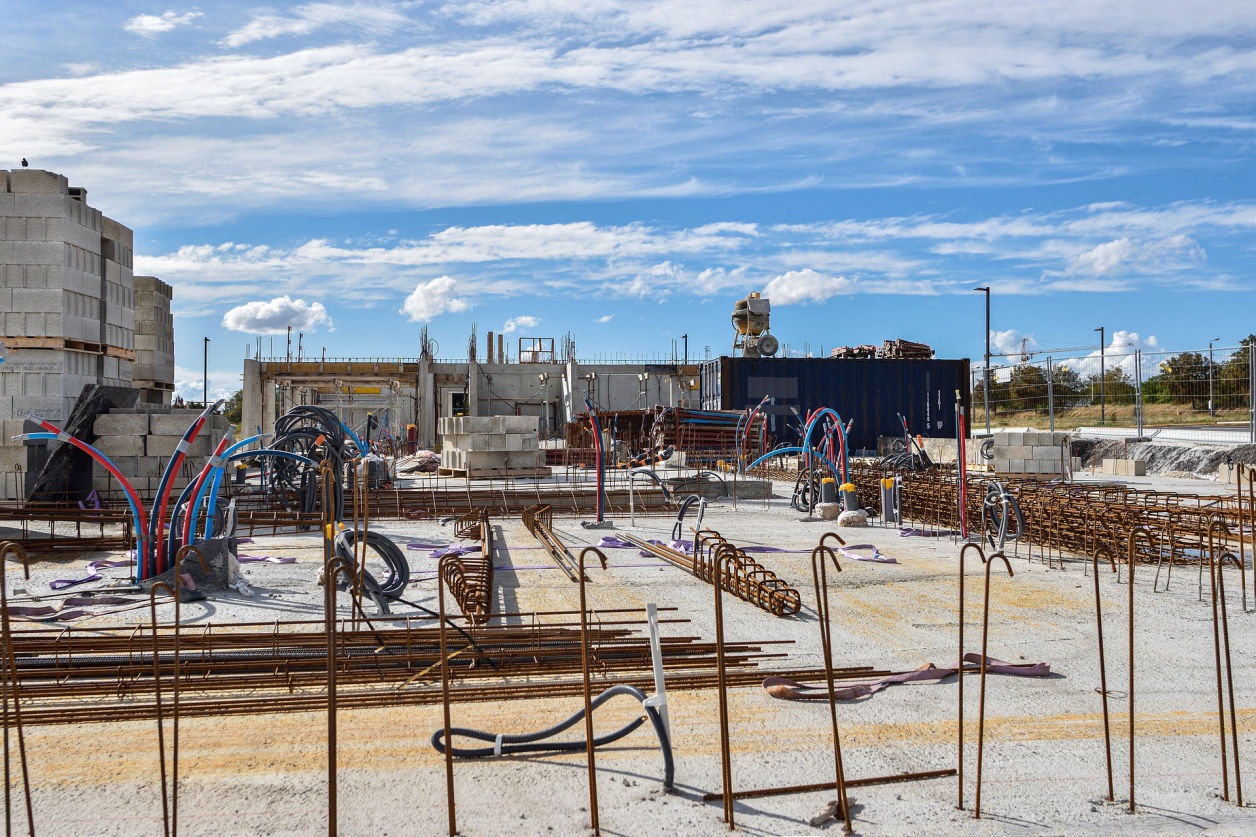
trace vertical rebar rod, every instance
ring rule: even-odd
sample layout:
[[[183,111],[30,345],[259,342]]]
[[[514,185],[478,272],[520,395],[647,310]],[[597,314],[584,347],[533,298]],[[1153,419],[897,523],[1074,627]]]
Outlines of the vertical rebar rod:
[[[987,562],[983,549],[978,543],[967,543],[960,549],[959,564],[958,591],[959,605],[958,618],[957,705],[957,784],[958,796],[957,809],[964,810],[964,794],[963,773],[965,732],[964,727],[964,633],[965,619],[964,604],[965,582],[965,557],[969,549],[975,549],[983,565]]]
[[[840,734],[836,714],[836,702],[831,635],[831,614],[829,603],[825,557],[829,558],[839,573],[841,569],[834,550],[822,543],[812,552],[813,581],[816,587],[817,615],[825,666],[834,754],[836,792],[844,821],[843,829],[846,834],[852,833],[852,817],[849,803],[840,743]],[[827,533],[824,538],[833,537],[841,546],[845,542],[834,533]]]
[[[337,680],[336,657],[336,591],[337,573],[333,563],[334,553],[333,543],[335,525],[333,495],[333,480],[337,478],[329,461],[323,460],[319,467],[322,496],[321,522],[323,546],[324,622],[327,659],[327,746],[328,830],[330,837],[335,837],[338,827],[337,804]]]
[[[728,718],[726,668],[724,653],[724,641],[722,599],[722,581],[721,576],[722,548],[717,550],[712,562],[715,619],[718,708],[720,731],[720,742],[724,819],[730,831],[735,829],[733,793]],[[695,536],[695,555],[697,552],[696,534]]]
[[[1100,686],[1104,731],[1108,795],[1108,802],[1115,802],[1109,708],[1106,672],[1101,601],[1098,568],[1098,560],[1101,553],[1108,559],[1113,573],[1117,572],[1115,560],[1110,547],[1101,544],[1092,554],[1095,598],[1095,605],[1100,682]]]
[[[979,706],[979,731],[978,740],[974,813],[974,818],[980,819],[984,735],[986,664],[988,653],[988,638],[990,571],[996,558],[1003,560],[1009,576],[1014,577],[1008,559],[1001,551],[989,557],[985,566],[985,582],[983,607],[982,647],[980,667]]]
[[[590,679],[588,628],[588,614],[586,600],[586,578],[584,570],[585,556],[592,551],[600,560],[603,570],[607,569],[607,560],[604,554],[594,547],[586,547],[580,553],[578,561],[578,573],[580,608],[581,657],[586,739],[586,758],[588,775],[591,825],[595,836],[600,834],[596,779],[595,750],[592,716],[592,701]]]
[[[456,822],[450,706],[448,657],[447,651],[445,589],[444,579],[446,566],[452,556],[446,556],[439,559],[437,577],[439,619],[438,624],[444,733],[444,747],[447,802],[447,817],[449,837],[456,837]]]
[[[6,670],[0,681],[3,685],[4,723],[5,803],[6,834],[11,834],[9,727],[9,700],[11,694],[13,709],[13,725],[16,729],[23,786],[25,808],[28,822],[28,834],[33,837],[35,833],[28,767],[20,705],[20,683],[13,645],[7,598],[7,575],[4,564],[9,554],[15,554],[23,565],[25,579],[30,580],[28,556],[22,546],[9,540],[0,544],[0,639],[3,643],[3,666]]]

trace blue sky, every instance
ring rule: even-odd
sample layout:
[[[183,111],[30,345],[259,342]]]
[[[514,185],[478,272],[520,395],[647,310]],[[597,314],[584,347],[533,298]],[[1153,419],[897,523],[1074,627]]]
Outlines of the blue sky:
[[[1234,342],[1254,330],[1256,5],[1249,2],[808,2],[473,0],[462,2],[156,5],[128,3],[25,3],[7,20],[0,69],[0,160],[64,172],[103,211],[136,230],[136,269],[174,284],[179,385],[199,395],[201,337],[210,336],[213,388],[234,390],[246,344],[282,347],[287,324],[305,332],[306,349],[334,356],[413,356],[425,322],[445,357],[463,357],[471,324],[517,337],[574,334],[579,355],[670,353],[672,340],[689,333],[691,355],[728,353],[732,301],[753,290],[772,297],[774,334],[797,352],[899,337],[928,342],[944,356],[979,356],[983,337],[981,285],[992,286],[994,343],[1003,350],[1086,346],[1102,324],[1114,342],[1173,349]]]

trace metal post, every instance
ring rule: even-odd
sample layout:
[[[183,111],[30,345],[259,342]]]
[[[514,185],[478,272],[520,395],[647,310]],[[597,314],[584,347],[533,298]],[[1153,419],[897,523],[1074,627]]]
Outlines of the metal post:
[[[1136,388],[1135,399],[1135,410],[1137,426],[1137,433],[1140,438],[1143,437],[1144,429],[1143,397],[1142,390],[1142,375],[1141,350],[1135,350],[1135,359],[1136,363],[1135,376],[1135,384]]]
[[[1213,338],[1209,343],[1209,364],[1208,369],[1209,391],[1208,408],[1210,416],[1215,418],[1214,387],[1214,363],[1213,342],[1220,338]]]
[[[204,336],[203,341],[203,405],[208,405],[207,388],[207,362],[208,346],[210,342],[210,338]]]
[[[1249,346],[1249,441],[1256,445],[1256,341],[1252,341]]]
[[[1106,344],[1105,327],[1102,326],[1093,330],[1099,332],[1101,336],[1101,343],[1100,348],[1101,354],[1100,377],[1099,375],[1101,416],[1100,423],[1102,425],[1106,424],[1105,383],[1105,356]]]
[[[1053,398],[1053,361],[1051,357],[1047,357],[1047,390],[1049,417],[1049,427],[1051,432],[1055,431],[1054,401]]]
[[[985,420],[985,430],[987,435],[991,433],[990,422],[990,308],[990,286],[984,286],[972,290],[985,292],[985,349],[983,375],[984,384],[983,388]]]

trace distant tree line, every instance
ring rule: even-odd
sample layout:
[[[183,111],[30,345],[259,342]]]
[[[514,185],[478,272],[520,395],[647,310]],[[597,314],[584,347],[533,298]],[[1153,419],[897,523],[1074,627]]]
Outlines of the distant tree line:
[[[1212,374],[1213,399],[1218,410],[1247,408],[1250,396],[1249,359],[1248,346],[1256,342],[1256,335],[1249,335],[1228,358],[1210,360],[1206,353],[1182,352],[1160,363],[1157,371],[1142,381],[1143,404],[1183,404],[1197,410],[1208,410],[1210,367]],[[1023,363],[1014,368],[1006,381],[992,380],[990,390],[991,412],[1036,410],[1045,412],[1048,408],[1048,385],[1046,365]],[[1066,364],[1053,364],[1051,388],[1056,410],[1100,403],[1100,375],[1098,371],[1084,377]],[[1115,364],[1103,370],[1102,385],[1104,399],[1108,405],[1134,404],[1136,397],[1136,382],[1132,376]],[[975,407],[984,401],[983,379],[977,378],[972,397]]]

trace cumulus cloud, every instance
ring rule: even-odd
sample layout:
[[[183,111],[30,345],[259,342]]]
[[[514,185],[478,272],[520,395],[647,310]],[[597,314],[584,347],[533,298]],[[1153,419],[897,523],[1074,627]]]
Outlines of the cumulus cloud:
[[[445,275],[423,282],[419,282],[405,300],[400,310],[413,322],[428,321],[444,313],[456,313],[467,309],[471,306],[464,300],[455,296],[457,284],[452,277]]]
[[[174,375],[175,394],[181,396],[187,401],[201,402],[207,384],[208,396],[211,400],[230,398],[235,391],[241,389],[241,372],[237,370],[209,370],[207,383],[204,374],[204,370],[200,367],[193,369],[181,366],[176,364]]]
[[[1130,261],[1136,251],[1134,244],[1129,238],[1124,237],[1095,246],[1080,255],[1074,263],[1074,267],[1099,276],[1108,274]]]
[[[1015,329],[1009,329],[1000,331],[992,329],[990,334],[992,354],[1010,354],[1033,350],[1038,345],[1032,334],[1023,333]]]
[[[332,321],[323,304],[318,302],[307,303],[304,299],[293,299],[286,295],[266,301],[251,301],[231,309],[223,317],[222,326],[230,330],[254,334],[277,334],[286,333],[288,327],[302,331],[313,331],[319,326],[332,326]]]
[[[520,316],[508,319],[501,328],[499,333],[504,334],[508,334],[521,329],[536,327],[540,321],[538,317],[527,315]]]
[[[234,48],[257,41],[289,35],[305,35],[327,26],[349,24],[362,28],[380,28],[403,23],[406,17],[392,9],[370,4],[313,3],[295,8],[290,15],[265,14],[256,16],[242,27],[232,32],[221,42],[223,46]]]
[[[180,26],[185,25],[202,16],[200,11],[192,11],[181,14],[168,10],[159,15],[147,14],[140,14],[128,20],[124,25],[125,30],[143,37],[151,38]]]
[[[607,314],[596,319],[596,323],[606,323],[610,322],[613,318],[615,314]]]
[[[836,295],[855,293],[855,282],[843,276],[830,276],[822,274],[810,268],[799,270],[789,271],[774,278],[764,287],[763,295],[769,298],[774,305],[786,305],[809,301],[821,303]]]

